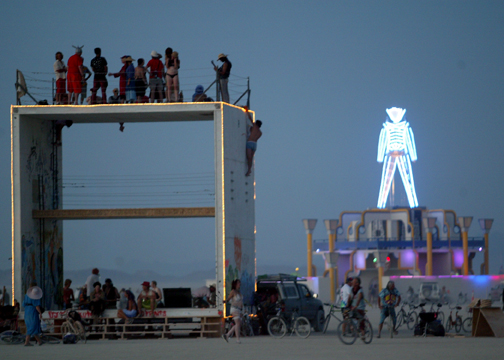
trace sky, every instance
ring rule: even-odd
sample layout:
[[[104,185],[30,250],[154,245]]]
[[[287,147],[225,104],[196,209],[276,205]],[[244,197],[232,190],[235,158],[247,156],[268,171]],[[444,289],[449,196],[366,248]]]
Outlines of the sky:
[[[306,239],[302,218],[319,218],[314,239],[327,238],[322,219],[337,218],[342,211],[376,208],[382,165],[375,160],[379,134],[386,117],[385,109],[395,106],[407,109],[406,117],[414,131],[418,156],[413,168],[419,205],[432,209],[453,209],[460,215],[495,219],[490,235],[490,271],[496,273],[504,260],[503,174],[504,96],[504,3],[500,1],[189,1],[174,2],[90,1],[86,2],[36,1],[11,2],[1,5],[0,108],[2,115],[0,134],[0,269],[10,269],[11,228],[10,201],[10,105],[15,103],[15,69],[23,71],[37,98],[47,100],[55,51],[63,51],[66,61],[73,52],[72,45],[84,45],[83,56],[87,65],[93,57],[93,47],[100,47],[111,71],[119,71],[122,54],[149,59],[152,50],[162,53],[168,45],[180,53],[181,65],[179,76],[186,100],[199,82],[207,88],[214,76],[210,61],[225,52],[233,64],[231,99],[236,99],[249,76],[251,91],[251,108],[264,123],[255,161],[256,199],[256,242],[258,267],[268,265],[306,266]],[[178,188],[195,176],[201,177],[197,201],[208,202],[205,191],[212,188],[213,159],[211,123],[128,125],[122,134],[116,124],[75,126],[63,131],[63,180],[104,179],[138,179],[132,184],[149,187],[144,181],[175,176]],[[210,268],[214,265],[214,224],[212,219],[159,220],[64,221],[65,268],[74,270],[95,267],[133,270],[149,268],[162,274]],[[474,221],[469,236],[482,236],[478,224]],[[117,79],[109,79],[109,91],[118,85]],[[477,257],[475,270],[483,260]]]

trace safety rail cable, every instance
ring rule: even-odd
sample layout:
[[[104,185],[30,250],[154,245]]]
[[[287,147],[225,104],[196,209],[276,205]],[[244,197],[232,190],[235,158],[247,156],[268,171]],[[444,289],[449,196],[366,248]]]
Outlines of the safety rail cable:
[[[81,209],[90,208],[112,208],[137,207],[166,207],[199,206],[204,207],[215,206],[215,176],[213,172],[203,172],[201,173],[151,174],[90,175],[69,175],[60,179],[63,189],[63,208]]]

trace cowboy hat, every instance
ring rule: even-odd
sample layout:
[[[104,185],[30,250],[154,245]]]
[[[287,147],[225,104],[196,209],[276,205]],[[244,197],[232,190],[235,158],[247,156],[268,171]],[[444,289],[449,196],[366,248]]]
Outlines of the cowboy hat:
[[[145,286],[150,287],[150,283],[148,281],[144,281],[141,285],[141,286]]]
[[[124,59],[125,62],[128,61],[132,62],[136,60],[131,58],[133,57],[129,56]]]
[[[41,288],[37,286],[33,286],[28,289],[26,294],[30,299],[37,300],[41,299],[43,295],[43,292]]]
[[[151,56],[155,58],[157,57],[161,57],[161,55],[160,55],[155,51],[154,50],[151,52]]]
[[[220,60],[221,58],[225,58],[229,55],[226,55],[222,53],[218,55],[218,60]]]

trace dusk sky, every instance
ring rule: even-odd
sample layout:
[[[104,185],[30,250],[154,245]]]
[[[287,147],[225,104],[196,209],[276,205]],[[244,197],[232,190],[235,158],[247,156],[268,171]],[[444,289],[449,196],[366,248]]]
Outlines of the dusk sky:
[[[256,243],[258,267],[268,265],[306,266],[306,236],[301,220],[308,217],[320,219],[313,238],[327,238],[322,219],[337,218],[342,211],[376,208],[382,167],[376,160],[379,133],[386,118],[385,109],[395,106],[407,109],[406,116],[415,134],[418,157],[413,169],[419,204],[430,209],[452,209],[459,215],[475,216],[469,236],[481,236],[477,218],[495,218],[490,235],[490,271],[495,274],[504,262],[504,114],[504,1],[189,1],[172,2],[94,1],[83,2],[29,1],[3,3],[0,15],[1,42],[0,107],[4,117],[0,127],[0,270],[11,266],[10,108],[15,102],[15,69],[23,71],[35,98],[51,100],[50,91],[55,51],[63,51],[65,64],[74,51],[71,45],[84,45],[83,54],[87,67],[94,56],[93,49],[100,46],[112,72],[120,71],[122,54],[149,60],[152,49],[162,54],[167,46],[179,52],[181,63],[179,77],[186,101],[199,83],[206,88],[215,77],[210,61],[220,53],[228,54],[232,65],[232,101],[236,100],[250,76],[251,107],[264,124],[256,155]],[[63,180],[64,184],[99,182],[125,197],[100,198],[118,206],[174,206],[183,204],[164,194],[196,180],[196,195],[190,206],[213,206],[213,125],[209,122],[128,124],[122,134],[117,124],[75,125],[63,131]],[[215,257],[214,219],[64,221],[65,268],[74,270],[97,267],[129,271],[148,269],[163,274],[213,268]],[[92,196],[65,197],[64,208],[93,207]],[[128,184],[151,192],[151,198],[134,201]],[[108,97],[119,79],[109,78]],[[77,194],[78,188],[66,187],[63,195]],[[473,265],[478,274],[482,260],[479,255]],[[26,96],[22,102],[32,104]]]

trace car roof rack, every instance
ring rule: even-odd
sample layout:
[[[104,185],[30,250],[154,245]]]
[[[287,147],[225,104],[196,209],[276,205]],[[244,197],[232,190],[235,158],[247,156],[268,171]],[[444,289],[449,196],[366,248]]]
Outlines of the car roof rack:
[[[266,282],[291,281],[295,281],[293,282],[299,281],[306,280],[304,279],[296,277],[298,276],[293,275],[278,273],[280,274],[267,274],[258,276],[257,281],[258,282]]]

